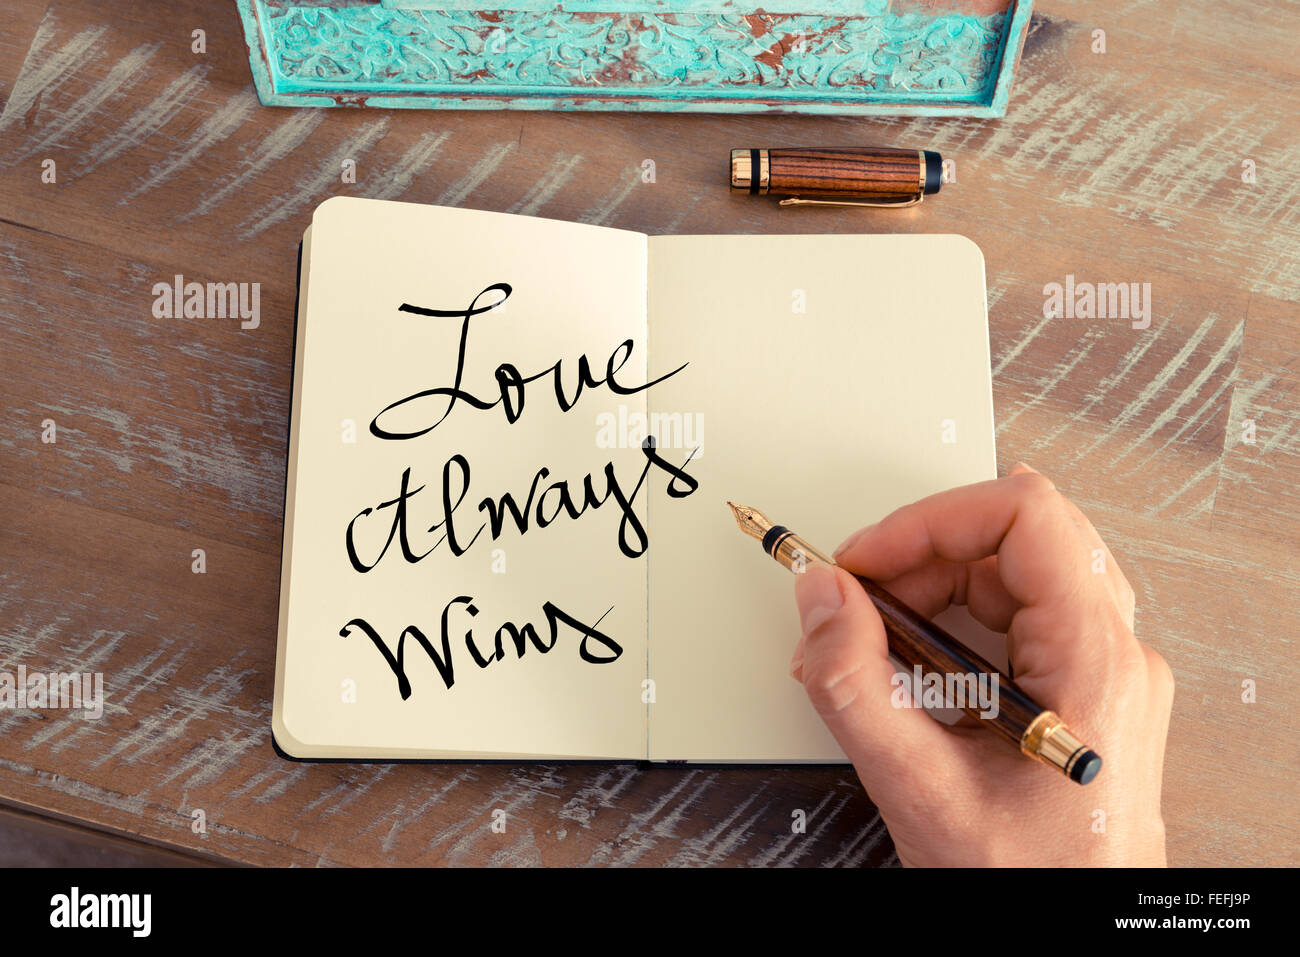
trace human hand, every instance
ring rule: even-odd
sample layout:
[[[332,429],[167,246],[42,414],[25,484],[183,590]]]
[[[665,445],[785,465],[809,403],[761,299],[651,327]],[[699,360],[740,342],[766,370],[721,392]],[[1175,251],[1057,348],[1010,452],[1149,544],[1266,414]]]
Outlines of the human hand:
[[[1007,477],[945,491],[899,509],[846,541],[835,554],[842,569],[810,564],[794,585],[803,629],[790,669],[854,766],[889,830],[902,863],[920,866],[1063,866],[1108,865],[1165,866],[1165,839],[1160,803],[1164,751],[1174,687],[1172,673],[1161,656],[1134,636],[1134,592],[1091,523],[1051,482],[1027,466],[1017,466]],[[993,631],[1004,632],[1016,684],[1038,703],[1061,714],[1074,734],[1104,757],[1103,769],[1091,784],[1081,787],[971,720],[948,728],[918,709],[892,705],[890,679],[898,669],[888,660],[884,624],[868,596],[847,571],[871,578],[928,618],[955,604],[966,604],[974,618]],[[1095,571],[1099,549],[1105,570]]]

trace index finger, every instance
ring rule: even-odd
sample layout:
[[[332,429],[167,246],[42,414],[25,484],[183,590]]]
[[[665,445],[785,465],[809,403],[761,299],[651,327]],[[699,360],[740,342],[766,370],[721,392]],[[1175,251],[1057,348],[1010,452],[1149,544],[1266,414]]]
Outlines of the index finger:
[[[999,572],[1009,595],[1025,606],[1046,604],[1078,593],[1092,555],[1063,499],[1049,479],[1036,472],[1026,472],[937,493],[899,509],[846,543],[835,555],[837,562],[855,573],[878,580],[889,580],[937,559],[953,562],[972,562],[997,554]]]

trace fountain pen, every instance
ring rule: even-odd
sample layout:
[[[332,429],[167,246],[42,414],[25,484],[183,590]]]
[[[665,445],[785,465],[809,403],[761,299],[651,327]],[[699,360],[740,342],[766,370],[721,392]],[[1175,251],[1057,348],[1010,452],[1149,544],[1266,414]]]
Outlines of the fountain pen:
[[[958,640],[868,578],[854,575],[877,609],[883,621],[890,653],[910,668],[920,667],[922,674],[953,675],[989,675],[999,686],[999,708],[995,717],[981,718],[978,706],[962,708],[1028,756],[1054,767],[1082,786],[1092,781],[1103,764],[1100,756],[1073,736],[1056,712],[1043,708],[986,660],[965,648]],[[813,562],[836,566],[836,562],[783,526],[775,524],[757,509],[727,502],[741,531],[761,542],[764,552],[788,569],[797,573]]]

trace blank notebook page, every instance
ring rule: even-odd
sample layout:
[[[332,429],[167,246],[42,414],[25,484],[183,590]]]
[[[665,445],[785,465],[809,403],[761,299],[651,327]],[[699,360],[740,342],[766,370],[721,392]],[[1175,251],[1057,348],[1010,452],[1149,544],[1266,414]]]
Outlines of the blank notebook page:
[[[970,240],[954,235],[842,235],[834,236],[674,236],[649,239],[650,377],[689,361],[689,368],[650,391],[650,412],[700,415],[702,444],[689,470],[701,483],[697,492],[677,501],[657,496],[650,504],[649,671],[657,695],[648,719],[650,759],[713,762],[837,762],[845,758],[787,669],[800,632],[791,575],[737,529],[724,501],[754,506],[828,553],[848,534],[905,503],[949,487],[996,477],[983,256]]]

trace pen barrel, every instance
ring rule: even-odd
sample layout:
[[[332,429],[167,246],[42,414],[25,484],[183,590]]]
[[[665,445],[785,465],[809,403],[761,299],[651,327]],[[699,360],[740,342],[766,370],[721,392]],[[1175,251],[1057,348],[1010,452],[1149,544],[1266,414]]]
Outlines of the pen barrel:
[[[891,655],[914,671],[919,667],[923,682],[934,676],[941,682],[945,698],[960,685],[965,704],[952,702],[970,716],[981,721],[1023,753],[1053,767],[1083,786],[1095,778],[1102,765],[1102,758],[1075,737],[1056,713],[1042,707],[984,658],[971,651],[948,632],[898,599],[874,580],[854,574],[882,618]],[[769,524],[761,514],[749,510],[750,517],[759,514],[767,528],[760,539],[764,552],[793,573],[802,574],[810,564],[838,564],[785,526]],[[993,708],[991,681],[996,681],[997,701]],[[980,676],[986,676],[984,689],[980,688]]]
[[[1026,732],[1039,716],[1048,712],[1029,697],[987,660],[967,649],[944,629],[909,607],[871,579],[855,576],[880,613],[885,627],[889,651],[908,668],[920,666],[922,674],[936,674],[948,686],[946,677],[986,674],[995,677],[998,683],[997,715],[990,717],[982,714],[978,701],[961,709],[971,716],[990,726],[992,730],[1019,748]]]
[[[918,196],[939,192],[941,177],[941,158],[935,152],[881,147],[737,149],[731,155],[731,188],[736,191],[763,194],[821,197],[851,197],[893,199]]]

